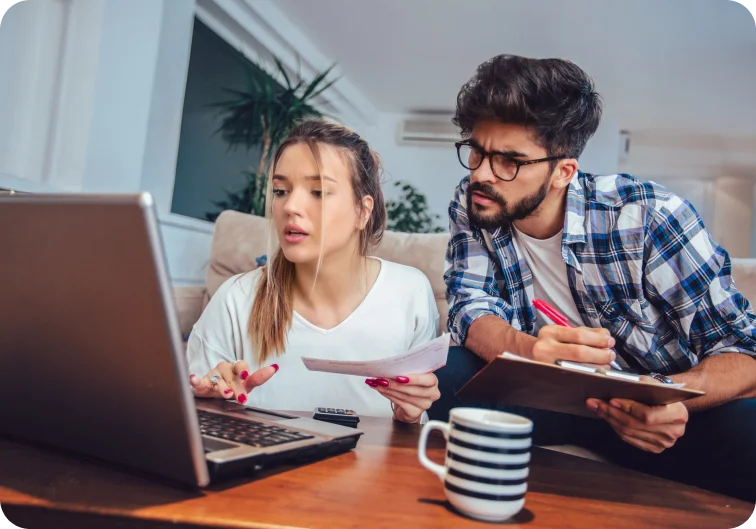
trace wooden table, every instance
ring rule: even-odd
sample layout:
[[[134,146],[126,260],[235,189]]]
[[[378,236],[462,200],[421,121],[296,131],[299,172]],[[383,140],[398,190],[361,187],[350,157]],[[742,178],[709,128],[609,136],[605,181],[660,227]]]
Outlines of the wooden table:
[[[211,527],[271,528],[275,527],[354,528],[406,527],[411,528],[458,528],[491,526],[453,513],[445,501],[441,481],[418,463],[416,448],[419,427],[393,423],[388,420],[363,418],[360,427],[365,433],[355,451],[299,468],[272,472],[249,479],[222,483],[201,491],[184,490],[159,481],[74,457],[0,439],[0,505],[11,521],[24,528],[53,527],[57,528]],[[601,463],[556,452],[534,448],[525,509],[510,521],[510,525],[534,528],[557,527],[621,528],[696,527],[727,529],[741,525],[755,511],[752,504]],[[433,435],[429,445],[430,458],[443,460],[443,438]]]

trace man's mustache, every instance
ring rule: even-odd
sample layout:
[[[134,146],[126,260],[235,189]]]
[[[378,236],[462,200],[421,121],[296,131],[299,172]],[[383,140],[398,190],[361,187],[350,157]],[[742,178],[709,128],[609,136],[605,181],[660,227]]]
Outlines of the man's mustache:
[[[497,193],[493,187],[489,184],[483,184],[479,182],[474,182],[470,184],[468,189],[468,193],[478,192],[493,200],[502,207],[506,207],[506,200],[502,196]]]

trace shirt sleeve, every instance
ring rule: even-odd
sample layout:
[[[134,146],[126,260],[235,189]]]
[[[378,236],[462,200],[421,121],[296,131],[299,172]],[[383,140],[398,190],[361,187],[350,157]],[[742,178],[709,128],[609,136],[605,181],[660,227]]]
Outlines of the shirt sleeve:
[[[456,188],[454,199],[449,205],[450,228],[450,240],[446,252],[444,277],[447,287],[446,297],[449,304],[448,325],[453,340],[460,345],[464,345],[470,325],[481,316],[496,315],[513,325],[514,313],[511,305],[501,298],[497,282],[495,265],[486,247],[472,231],[470,227],[466,209],[465,181]]]
[[[234,362],[241,356],[236,352],[235,339],[239,334],[239,323],[238,316],[230,299],[229,292],[239,276],[234,276],[223,283],[210,300],[199,319],[193,328],[189,338],[187,349],[187,357],[190,373],[203,377],[221,361]]]
[[[756,357],[756,318],[748,301],[736,288],[731,275],[731,265],[728,253],[714,242],[693,207],[686,201],[678,197],[673,197],[651,215],[646,242],[645,268],[646,294],[650,302],[659,308],[680,338],[690,344],[699,360],[712,355],[728,352],[737,352]]]

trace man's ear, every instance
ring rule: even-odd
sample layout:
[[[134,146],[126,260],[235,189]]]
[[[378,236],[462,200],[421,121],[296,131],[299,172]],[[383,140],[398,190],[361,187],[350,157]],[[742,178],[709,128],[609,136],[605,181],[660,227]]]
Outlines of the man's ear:
[[[372,196],[367,195],[362,198],[361,203],[358,228],[361,230],[365,228],[372,214],[374,206],[374,200]]]
[[[559,160],[552,175],[552,186],[557,189],[561,189],[567,187],[574,176],[577,172],[579,167],[578,160],[574,158],[568,158],[563,160]]]

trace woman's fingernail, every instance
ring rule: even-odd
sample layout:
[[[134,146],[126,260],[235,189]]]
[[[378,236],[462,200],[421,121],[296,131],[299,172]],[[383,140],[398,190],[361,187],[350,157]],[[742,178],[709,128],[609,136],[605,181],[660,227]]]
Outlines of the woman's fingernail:
[[[244,404],[247,400],[247,396],[243,393],[239,395],[237,400],[240,404]]]
[[[609,337],[608,343],[608,347],[614,347],[615,343],[616,345],[616,341],[613,337]]]
[[[372,380],[370,379],[366,379],[365,382],[368,385],[373,388],[376,387],[376,383]]]
[[[271,365],[275,370],[276,373],[279,369],[279,368],[278,364],[273,364]]]
[[[246,380],[248,378],[249,374],[247,370],[245,370],[240,373],[240,376],[242,380]]]
[[[375,380],[375,383],[383,387],[388,387],[389,385],[389,384],[388,380],[381,378]]]
[[[596,411],[598,410],[598,403],[592,400],[588,400],[587,402],[587,406],[590,410],[595,412]]]
[[[232,390],[231,389],[227,389],[222,392],[226,395],[228,395],[232,393]]]
[[[409,383],[410,379],[407,377],[403,376],[399,376],[394,379],[398,382],[404,384]]]

